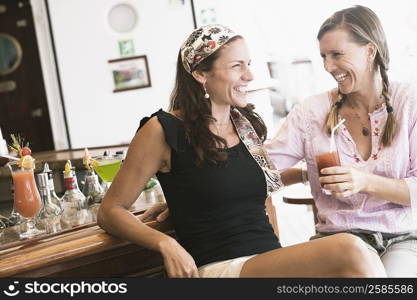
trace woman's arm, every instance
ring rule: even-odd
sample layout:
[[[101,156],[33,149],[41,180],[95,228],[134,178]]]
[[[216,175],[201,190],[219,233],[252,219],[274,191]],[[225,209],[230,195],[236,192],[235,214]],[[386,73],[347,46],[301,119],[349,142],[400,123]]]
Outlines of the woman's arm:
[[[351,166],[342,166],[340,167],[330,167],[321,170],[322,175],[328,175],[319,177],[320,182],[325,184],[324,188],[331,191],[335,197],[340,198],[347,197],[360,192],[364,192],[394,203],[410,206],[410,194],[408,186],[404,179],[397,179],[389,178],[370,173],[364,172]]]
[[[304,111],[302,105],[298,103],[290,112],[287,116],[283,124],[273,138],[270,140],[265,141],[264,146],[267,151],[270,158],[281,173],[295,165],[301,160],[305,158],[304,148],[305,122]],[[292,182],[298,175],[295,173],[286,174],[292,178],[287,182]],[[287,185],[283,180],[284,184]],[[301,179],[301,177],[297,177]]]
[[[131,142],[126,158],[121,168],[105,196],[99,210],[97,219],[99,226],[109,233],[149,249],[160,252],[164,259],[165,266],[170,277],[198,277],[198,272],[194,260],[173,238],[147,226],[132,214],[128,210],[143,190],[148,180],[152,176],[159,170],[169,170],[170,153],[170,149],[165,140],[163,129],[156,117],[152,117],[139,131]]]
[[[302,183],[303,181],[303,174],[302,176],[303,170],[300,168],[290,168],[282,172],[281,173],[281,179],[285,186],[288,186],[293,184]]]
[[[391,202],[403,205],[410,206],[410,195],[408,186],[404,179],[394,179],[381,176],[373,174],[368,174],[366,182],[364,191],[367,193]]]

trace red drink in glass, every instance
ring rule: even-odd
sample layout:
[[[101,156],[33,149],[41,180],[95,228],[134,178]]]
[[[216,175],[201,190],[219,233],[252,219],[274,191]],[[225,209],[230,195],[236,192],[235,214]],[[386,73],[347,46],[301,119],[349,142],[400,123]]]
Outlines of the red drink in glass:
[[[36,216],[39,212],[41,208],[41,201],[40,197],[35,181],[34,177],[33,170],[20,170],[12,173],[14,185],[14,205],[15,209],[19,212],[19,214],[26,218],[31,218]]]
[[[10,164],[12,171],[12,175],[14,187],[14,208],[25,220],[26,226],[23,227],[19,226],[22,230],[27,229],[24,231],[19,233],[20,238],[29,238],[45,232],[36,228],[35,218],[39,213],[42,207],[42,202],[40,196],[34,177],[34,159],[28,158],[26,162],[30,159],[32,160],[33,167],[19,167],[19,164]],[[22,165],[25,163],[25,159],[23,159]]]
[[[325,168],[336,166],[340,166],[341,165],[339,156],[337,151],[333,151],[335,152],[331,152],[320,154],[315,157],[317,165],[319,176],[321,176],[321,172],[320,171]],[[323,187],[323,184],[320,185]]]

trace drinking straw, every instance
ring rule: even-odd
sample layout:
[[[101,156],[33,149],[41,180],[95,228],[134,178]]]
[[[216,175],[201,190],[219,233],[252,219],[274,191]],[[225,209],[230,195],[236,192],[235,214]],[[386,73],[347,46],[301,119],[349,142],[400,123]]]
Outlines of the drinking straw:
[[[345,119],[341,119],[343,120],[340,120],[338,124],[333,128],[332,128],[331,132],[330,151],[328,152],[333,152],[335,151],[335,147],[334,134],[337,128],[341,126],[345,121]]]

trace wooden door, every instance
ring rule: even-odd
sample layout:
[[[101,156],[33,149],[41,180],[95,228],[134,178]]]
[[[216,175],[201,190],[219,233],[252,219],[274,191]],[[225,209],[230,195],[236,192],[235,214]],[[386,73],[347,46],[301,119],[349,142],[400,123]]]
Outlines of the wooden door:
[[[38,151],[53,150],[54,148],[50,119],[36,38],[31,6],[29,0],[0,0],[0,126],[6,140],[10,143],[10,133],[19,134],[29,141],[32,151]]]

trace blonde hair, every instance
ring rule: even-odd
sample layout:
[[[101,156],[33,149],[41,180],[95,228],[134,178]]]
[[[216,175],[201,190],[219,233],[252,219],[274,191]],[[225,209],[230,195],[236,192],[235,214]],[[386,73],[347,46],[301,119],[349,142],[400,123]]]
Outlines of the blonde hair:
[[[356,6],[338,11],[325,21],[320,28],[317,37],[319,41],[325,33],[340,28],[346,29],[354,41],[360,45],[364,45],[371,43],[376,47],[377,51],[374,62],[373,69],[379,70],[383,83],[382,96],[385,100],[388,117],[379,143],[386,147],[392,143],[395,133],[396,127],[396,121],[390,101],[389,88],[389,82],[387,74],[389,63],[389,53],[385,34],[380,21],[376,14],[370,9],[364,6],[356,5]],[[338,122],[338,113],[340,108],[347,99],[347,95],[338,92],[338,100],[332,105],[325,124],[326,131],[330,134],[331,130]]]

